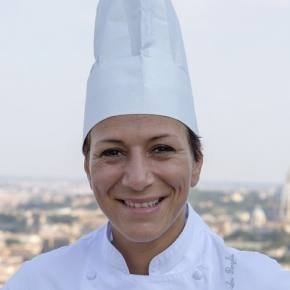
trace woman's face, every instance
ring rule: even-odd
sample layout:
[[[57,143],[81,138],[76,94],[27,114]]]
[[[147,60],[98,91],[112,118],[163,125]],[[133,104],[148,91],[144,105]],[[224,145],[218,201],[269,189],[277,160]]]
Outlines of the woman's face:
[[[119,235],[124,239],[133,242],[151,242],[167,235],[166,241],[171,239],[170,235],[179,234],[184,224],[185,214],[185,207],[190,186],[194,186],[198,181],[202,162],[196,163],[192,156],[185,126],[181,123],[171,118],[152,115],[125,115],[109,118],[97,124],[91,132],[91,141],[90,150],[85,160],[85,169],[97,201],[99,205],[112,224],[114,236]]]

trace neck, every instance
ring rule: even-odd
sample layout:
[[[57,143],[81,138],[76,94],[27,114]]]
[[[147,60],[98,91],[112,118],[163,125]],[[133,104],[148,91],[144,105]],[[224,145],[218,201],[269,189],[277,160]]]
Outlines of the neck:
[[[123,256],[125,260],[129,270],[130,274],[145,275],[149,275],[149,265],[151,260],[156,256],[162,252],[167,248],[175,241],[182,231],[184,227],[186,218],[186,210],[184,209],[175,221],[166,232],[156,239],[148,242],[138,242],[130,240],[119,232],[112,226],[113,241],[113,245],[118,249]]]

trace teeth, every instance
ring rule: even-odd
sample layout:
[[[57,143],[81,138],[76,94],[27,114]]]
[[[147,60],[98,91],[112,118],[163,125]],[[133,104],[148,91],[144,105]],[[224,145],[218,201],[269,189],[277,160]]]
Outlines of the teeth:
[[[154,207],[159,203],[159,199],[156,200],[147,202],[140,203],[124,200],[125,205],[132,208],[150,208]]]

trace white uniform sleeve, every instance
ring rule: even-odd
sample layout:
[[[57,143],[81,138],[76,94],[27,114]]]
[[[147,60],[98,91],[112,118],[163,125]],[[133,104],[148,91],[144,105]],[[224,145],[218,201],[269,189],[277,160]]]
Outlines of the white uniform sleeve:
[[[290,290],[290,272],[285,270],[274,260],[262,254],[254,252],[240,252],[238,259],[237,270],[238,268],[237,277],[237,286],[235,290],[253,289],[258,290]]]

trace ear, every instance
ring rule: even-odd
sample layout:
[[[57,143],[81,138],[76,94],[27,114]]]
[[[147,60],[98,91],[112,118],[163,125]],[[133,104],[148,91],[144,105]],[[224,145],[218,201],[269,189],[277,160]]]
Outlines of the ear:
[[[91,188],[91,177],[90,173],[89,158],[89,154],[88,152],[84,158],[84,169],[86,173],[90,186]]]
[[[191,185],[191,187],[193,187],[198,183],[200,175],[201,170],[203,163],[203,157],[201,157],[201,158],[198,162],[194,161],[192,168]]]

